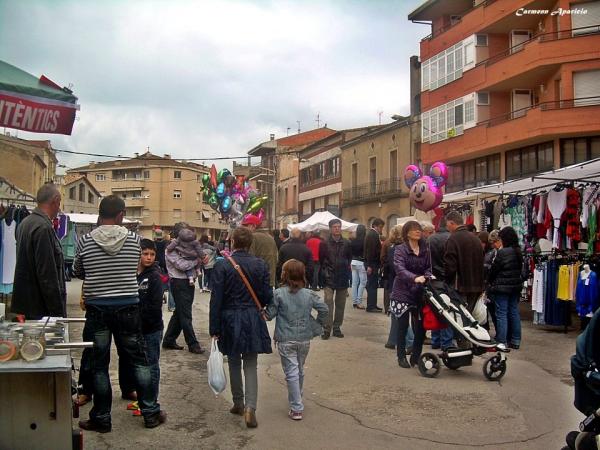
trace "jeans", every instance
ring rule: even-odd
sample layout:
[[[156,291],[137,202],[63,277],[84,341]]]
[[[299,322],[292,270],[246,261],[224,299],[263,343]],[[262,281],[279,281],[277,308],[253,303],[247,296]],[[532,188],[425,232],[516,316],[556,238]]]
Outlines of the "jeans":
[[[324,290],[324,300],[328,307],[329,308],[327,320],[323,327],[324,332],[327,333],[331,332],[332,326],[334,330],[340,330],[343,322],[346,299],[348,294],[347,289],[334,289],[327,287]],[[335,294],[335,300],[333,299]]]
[[[396,346],[397,342],[398,326],[398,321],[396,317],[392,314],[390,314],[390,320],[391,324],[387,344]],[[412,329],[409,325],[406,335],[405,342],[406,348],[412,348],[414,339],[414,334]]]
[[[282,366],[286,379],[288,391],[288,399],[291,411],[299,412],[303,411],[304,407],[302,400],[304,375],[304,366],[310,347],[310,341],[305,341],[299,342],[292,341],[288,342],[279,342],[278,349],[280,355]]]
[[[159,357],[160,359],[160,346],[163,334],[162,329],[152,333],[143,334],[144,341],[146,346],[146,353],[152,376],[152,386],[154,398],[158,398],[160,374]],[[118,370],[119,376],[119,383],[122,394],[127,394],[135,391],[135,379],[133,376],[133,368],[126,354],[119,352],[119,366]]]
[[[362,302],[362,295],[367,283],[367,273],[363,262],[358,260],[352,260],[351,266],[352,272],[352,299],[354,305],[360,305]]]
[[[171,311],[175,310],[175,301],[172,292],[171,285],[171,281],[169,281],[168,286],[168,309]]]
[[[431,340],[432,348],[441,348],[443,351],[453,346],[453,341],[454,335],[453,331],[451,327],[449,327],[439,330],[432,330],[431,336]]]
[[[91,368],[93,380],[93,406],[90,412],[90,419],[98,424],[111,425],[112,390],[108,371],[110,360],[111,339],[114,337],[117,348],[130,362],[132,366],[139,406],[144,417],[155,415],[161,410],[153,394],[151,369],[146,355],[144,338],[141,332],[141,317],[138,305],[116,306],[100,306],[87,305],[86,316],[86,322],[83,332],[84,341],[94,341],[91,359]]]
[[[414,338],[412,346],[412,351],[410,360],[411,364],[416,364],[420,357],[424,340],[425,334],[421,318],[419,316],[419,311],[414,308],[404,313],[398,320],[397,347],[397,353],[398,359],[405,358],[406,356],[406,340],[409,327],[409,317],[411,322],[414,334]]]
[[[521,337],[521,324],[518,306],[520,293],[508,295],[504,294],[496,294],[492,296],[496,310],[496,321],[497,325],[496,334],[496,341],[505,344],[509,341],[515,345],[520,345]],[[509,327],[511,331],[511,335],[507,336]]]
[[[204,274],[203,278],[205,290],[206,289],[210,291],[212,290],[211,276],[212,278],[212,268],[209,269],[207,268],[204,269]]]
[[[318,261],[313,261],[314,263],[313,277],[312,278],[311,289],[316,290],[321,286],[320,279],[319,281],[320,273],[320,262]]]
[[[367,284],[366,288],[367,292],[367,303],[366,310],[372,310],[377,308],[377,292],[379,284],[379,275],[378,273],[379,269],[379,265],[371,265],[372,270],[370,275],[367,275]]]
[[[190,347],[197,345],[198,343],[192,324],[192,307],[194,296],[195,286],[190,286],[187,279],[173,279],[171,281],[171,291],[173,295],[175,303],[175,310],[170,319],[163,341],[163,345],[171,345],[175,344],[178,337],[183,332],[186,344]]]
[[[256,410],[258,390],[257,373],[257,353],[246,353],[241,355],[237,354],[228,356],[228,361],[231,389],[234,405],[242,405]],[[245,383],[242,382],[242,360],[243,362],[243,368]]]

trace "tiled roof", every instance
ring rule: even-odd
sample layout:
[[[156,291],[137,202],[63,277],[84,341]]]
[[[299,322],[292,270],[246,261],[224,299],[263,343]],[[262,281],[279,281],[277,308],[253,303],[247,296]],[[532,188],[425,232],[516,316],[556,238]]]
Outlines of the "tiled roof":
[[[115,160],[93,163],[88,164],[88,165],[70,169],[69,172],[107,170],[118,170],[123,168],[138,167],[175,166],[185,168],[208,171],[207,167],[203,165],[191,162],[184,162],[178,161],[169,157],[163,157],[147,152],[143,154],[132,158],[120,160]]]
[[[328,128],[317,128],[309,131],[277,139],[278,146],[294,147],[308,144],[322,139],[336,133],[336,131]]]

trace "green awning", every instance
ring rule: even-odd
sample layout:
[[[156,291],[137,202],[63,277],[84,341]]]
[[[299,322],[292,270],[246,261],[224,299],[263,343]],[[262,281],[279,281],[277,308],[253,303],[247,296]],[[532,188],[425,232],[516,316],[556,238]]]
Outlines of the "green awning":
[[[43,83],[39,79],[25,71],[3,61],[0,61],[0,91],[6,91],[20,94],[27,95],[66,102],[74,104],[77,102],[77,98],[65,88],[59,89]]]

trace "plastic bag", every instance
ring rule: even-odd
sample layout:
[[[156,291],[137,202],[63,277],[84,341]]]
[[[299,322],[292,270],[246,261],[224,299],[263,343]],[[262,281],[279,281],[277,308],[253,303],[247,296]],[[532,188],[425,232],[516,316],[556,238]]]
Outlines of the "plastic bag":
[[[473,318],[481,325],[487,324],[488,318],[486,302],[486,295],[484,291],[481,295],[476,302],[474,307],[472,313]]]
[[[217,344],[217,340],[213,338],[211,345],[211,352],[207,363],[208,381],[209,386],[214,393],[218,395],[226,389],[227,384],[227,380],[224,368],[223,359],[223,355],[220,351]]]

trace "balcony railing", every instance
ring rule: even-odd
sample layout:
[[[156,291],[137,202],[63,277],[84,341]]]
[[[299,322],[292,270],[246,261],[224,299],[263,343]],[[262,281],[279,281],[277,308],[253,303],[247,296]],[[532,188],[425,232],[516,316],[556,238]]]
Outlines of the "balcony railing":
[[[510,56],[523,50],[527,44],[535,41],[540,42],[547,42],[578,37],[591,35],[600,33],[600,24],[597,25],[582,27],[545,33],[536,34],[531,38],[526,41],[520,43],[492,56],[491,57],[476,64],[477,66],[485,64],[488,67]]]
[[[421,40],[422,41],[430,40],[444,33],[458,24],[463,20],[459,19],[452,23],[451,23],[441,28],[436,30]],[[495,2],[497,0],[486,0],[465,11],[459,15],[463,16],[467,14],[477,8],[482,7],[486,7]]]
[[[573,108],[589,106],[600,105],[600,96],[593,96],[591,97],[585,97],[544,102],[534,105],[516,110],[510,112],[479,123],[476,125],[484,125],[491,127],[499,125],[506,122],[526,116],[527,112],[533,109],[540,108],[542,111]]]
[[[340,174],[339,172],[335,173],[332,173],[313,179],[307,181],[303,180],[301,182],[301,187],[305,187],[315,185],[334,178],[339,178]]]
[[[375,182],[362,184],[348,189],[343,190],[342,195],[343,202],[346,204],[351,203],[367,202],[379,199],[396,196],[402,194],[402,187],[405,186],[404,179],[400,177],[395,177],[397,178],[386,179]]]

